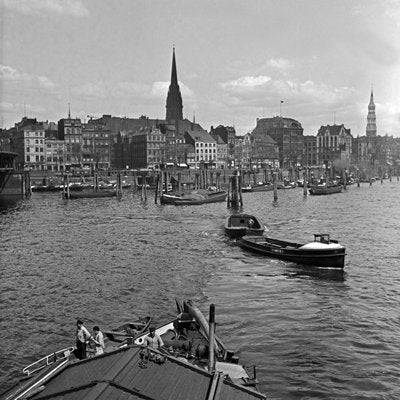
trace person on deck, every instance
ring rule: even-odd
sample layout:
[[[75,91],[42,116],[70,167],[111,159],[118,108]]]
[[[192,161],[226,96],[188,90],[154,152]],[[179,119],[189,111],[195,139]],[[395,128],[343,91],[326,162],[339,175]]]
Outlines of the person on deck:
[[[76,354],[77,358],[81,360],[86,358],[87,357],[86,350],[87,343],[92,337],[89,332],[83,324],[82,320],[77,320],[76,342]]]
[[[157,350],[162,347],[164,346],[164,344],[161,338],[158,334],[156,334],[154,326],[149,328],[149,333],[144,339],[144,346],[148,348],[149,349],[153,349]]]
[[[92,339],[92,340],[95,345],[95,356],[97,356],[103,354],[104,354],[104,350],[105,346],[104,341],[104,336],[99,327],[98,326],[94,326],[93,329],[94,335]]]

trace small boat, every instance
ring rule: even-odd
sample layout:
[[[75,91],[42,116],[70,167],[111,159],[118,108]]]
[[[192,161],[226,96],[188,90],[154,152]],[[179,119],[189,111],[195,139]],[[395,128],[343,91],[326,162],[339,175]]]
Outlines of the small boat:
[[[296,182],[282,181],[281,182],[277,182],[277,189],[292,189],[297,187],[297,186]]]
[[[261,223],[260,219],[253,215],[241,213],[242,214],[233,214],[228,217],[225,222],[224,229],[226,234],[231,238],[236,238],[241,237],[247,235],[263,235],[265,230],[265,226]]]
[[[253,186],[252,187],[252,192],[270,191],[274,189],[273,184],[269,183],[263,183],[261,182]]]
[[[225,201],[227,196],[227,192],[222,190],[211,191],[207,190],[196,190],[191,192],[185,193],[181,193],[169,194],[163,193],[160,198],[161,204],[184,205],[199,205],[208,203],[212,203]]]
[[[324,184],[322,185],[315,185],[310,187],[309,190],[309,194],[312,195],[325,195],[338,193],[342,192],[343,186],[340,184]]]
[[[250,184],[247,186],[246,186],[243,187],[242,185],[241,189],[242,193],[253,192],[253,188]]]
[[[239,242],[240,247],[266,256],[271,257],[306,265],[310,265],[320,267],[337,268],[344,269],[345,247],[341,245],[335,240],[330,239],[329,234],[314,234],[314,241],[309,243],[303,244],[274,239],[262,236],[243,236]]]

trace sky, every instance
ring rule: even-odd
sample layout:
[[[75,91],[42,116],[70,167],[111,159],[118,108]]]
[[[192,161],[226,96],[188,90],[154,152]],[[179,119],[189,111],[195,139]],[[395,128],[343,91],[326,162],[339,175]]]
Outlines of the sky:
[[[70,106],[71,116],[86,120],[108,114],[121,117],[137,118],[143,115],[164,120],[166,99],[171,75],[172,53],[175,46],[178,78],[183,100],[184,118],[193,119],[207,130],[220,124],[234,126],[238,135],[243,135],[255,129],[257,119],[282,115],[300,122],[306,135],[316,135],[321,125],[343,124],[356,137],[365,135],[370,94],[373,88],[378,134],[400,137],[400,1],[394,0],[177,0],[0,0],[0,123],[3,128],[10,128],[24,116],[56,122],[67,115]]]

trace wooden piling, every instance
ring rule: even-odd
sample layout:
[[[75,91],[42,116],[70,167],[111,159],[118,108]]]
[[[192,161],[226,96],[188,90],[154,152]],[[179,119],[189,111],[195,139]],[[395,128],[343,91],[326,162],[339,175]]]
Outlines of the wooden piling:
[[[274,198],[274,202],[276,202],[278,201],[278,197],[277,182],[277,172],[274,172],[273,175],[273,184]]]
[[[154,198],[155,204],[157,204],[157,202],[159,191],[160,175],[161,174],[157,174],[156,178],[155,189],[155,200]]]
[[[308,192],[307,194],[307,174],[305,170],[303,173],[303,195],[306,196],[307,196]]]
[[[136,191],[138,187],[138,178],[136,172],[136,170],[133,174],[133,190]]]
[[[118,198],[121,198],[122,196],[122,181],[121,174],[119,171],[117,174],[117,180],[116,193]]]

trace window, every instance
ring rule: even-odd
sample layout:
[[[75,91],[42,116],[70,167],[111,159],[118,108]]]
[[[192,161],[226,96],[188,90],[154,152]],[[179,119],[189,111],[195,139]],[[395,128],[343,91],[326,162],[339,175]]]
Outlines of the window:
[[[27,148],[26,146],[26,152],[29,153],[30,149],[29,145]]]

